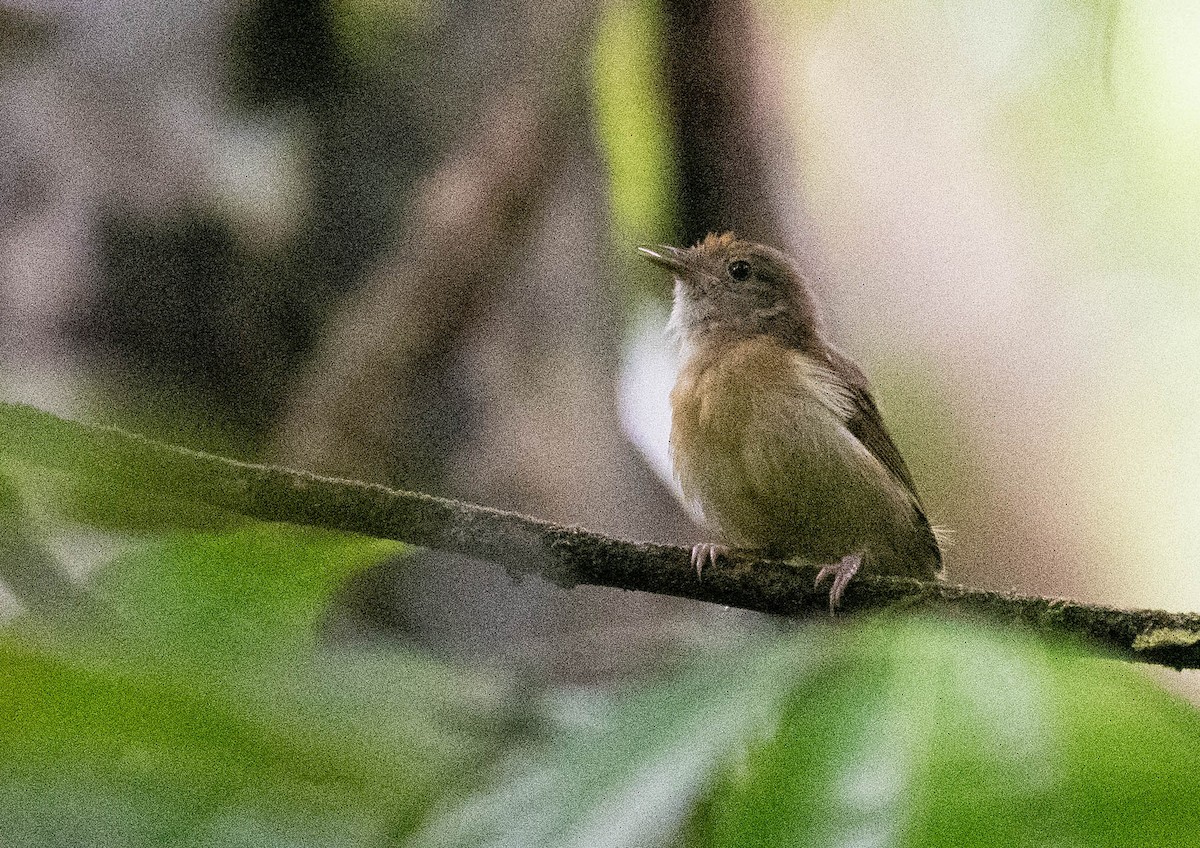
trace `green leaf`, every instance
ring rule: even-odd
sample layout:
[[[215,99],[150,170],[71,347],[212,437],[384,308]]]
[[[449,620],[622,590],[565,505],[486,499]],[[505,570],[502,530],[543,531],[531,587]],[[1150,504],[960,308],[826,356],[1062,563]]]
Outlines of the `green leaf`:
[[[433,797],[465,778],[469,764],[488,752],[483,723],[471,730],[466,721],[471,703],[457,688],[434,683],[449,673],[398,655],[390,657],[384,685],[374,679],[346,696],[331,692],[320,677],[333,663],[317,663],[274,678],[231,678],[219,683],[148,667],[62,655],[7,638],[0,641],[0,831],[6,844],[26,846],[232,845],[245,846],[361,846],[385,844],[414,826]],[[405,672],[414,676],[414,685],[401,685]],[[459,718],[450,724],[434,710]]]
[[[119,617],[122,641],[152,650],[165,660],[178,663],[188,656],[210,664],[221,657],[232,659],[278,656],[312,646],[317,624],[335,588],[349,575],[403,549],[398,543],[280,524],[255,524],[241,530],[212,534],[181,534],[136,549],[103,568],[93,588]]]
[[[508,722],[510,687],[493,675],[454,669],[399,648],[363,653],[318,645],[315,627],[333,586],[351,571],[395,551],[395,544],[277,525],[257,525],[234,533],[182,536],[143,546],[106,567],[94,587],[98,610],[70,630],[61,619],[19,619],[0,635],[0,829],[5,844],[28,846],[375,846],[393,843],[419,823],[433,799],[472,779],[472,767],[489,759]]]
[[[493,789],[444,814],[421,833],[413,846],[591,846],[603,848],[661,845],[684,824],[718,768],[747,743],[749,734],[771,720],[785,694],[818,666],[813,652],[789,642],[785,647],[764,647],[685,670],[662,683],[632,693],[615,703],[598,702],[578,692],[564,696],[557,708],[562,730],[552,744],[539,751],[518,753],[496,777]]]
[[[672,151],[671,119],[667,112],[660,60],[668,39],[664,37],[663,11],[658,4],[647,0],[625,0],[600,6],[591,58],[592,89],[598,133],[608,166],[610,216],[619,231],[619,240],[645,241],[670,232],[673,217],[672,198],[676,195],[677,173]]]
[[[164,447],[134,434],[117,435],[112,429],[63,420],[34,407],[0,402],[0,466],[33,507],[36,513],[89,526],[127,533],[194,529],[219,530],[246,524],[247,519],[198,501],[165,496],[140,485],[130,485],[130,480],[156,468],[161,475],[181,472],[161,463],[161,455],[151,456],[150,446]]]
[[[906,846],[1038,845],[1200,845],[1200,815],[1194,802],[1200,787],[1200,714],[1125,666],[1036,641],[1027,635],[964,623],[889,620],[848,622],[836,628],[811,627],[777,643],[749,643],[568,724],[543,747],[511,760],[490,789],[422,831],[416,845],[647,846],[673,844],[724,846],[835,845]]]
[[[70,614],[80,611],[85,605],[83,592],[65,573],[60,564],[47,547],[33,517],[27,509],[21,494],[5,473],[0,469],[0,580],[5,588],[12,592],[24,607],[50,614],[57,613]]]
[[[1200,817],[1192,800],[1200,788],[1200,715],[1125,666],[1047,647],[1023,635],[960,624],[907,621],[859,629],[843,641],[841,653],[820,676],[820,685],[799,689],[784,703],[774,732],[750,746],[713,792],[710,815],[712,845],[847,844],[935,846],[1006,845],[1200,845]]]

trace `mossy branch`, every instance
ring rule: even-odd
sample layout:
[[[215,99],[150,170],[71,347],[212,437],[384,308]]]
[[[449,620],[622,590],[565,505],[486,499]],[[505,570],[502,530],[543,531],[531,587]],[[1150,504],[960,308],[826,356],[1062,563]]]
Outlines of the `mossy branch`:
[[[372,484],[321,477],[291,469],[245,463],[166,444],[114,428],[71,422],[27,406],[0,405],[0,455],[45,467],[101,470],[113,483],[143,493],[200,502],[249,517],[359,533],[462,554],[499,563],[515,575],[537,574],[563,587],[586,584],[671,595],[788,616],[827,615],[828,592],[814,588],[815,567],[743,558],[708,570],[698,581],[685,548],[620,540],[503,511]],[[941,583],[861,574],[850,585],[843,599],[844,614],[886,608],[966,612],[1005,622],[1019,622],[1037,631],[1079,638],[1123,658],[1181,668],[1200,668],[1200,615],[1113,608],[1061,599],[992,592]]]

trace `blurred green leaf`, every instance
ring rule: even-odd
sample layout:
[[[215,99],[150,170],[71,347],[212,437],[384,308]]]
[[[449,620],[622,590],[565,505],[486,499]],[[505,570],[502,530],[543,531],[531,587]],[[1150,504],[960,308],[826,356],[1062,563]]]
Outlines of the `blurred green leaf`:
[[[1200,815],[1193,801],[1200,788],[1200,715],[1123,665],[1093,659],[1019,635],[962,623],[893,620],[832,629],[812,628],[783,642],[746,645],[648,691],[639,692],[564,729],[545,747],[512,760],[492,788],[422,832],[418,845],[644,846],[670,844],[729,846],[830,845],[964,846],[977,845],[1200,845]]]
[[[959,624],[908,621],[856,630],[814,689],[796,691],[780,713],[776,731],[751,747],[713,793],[711,845],[856,844],[942,846],[999,845],[1200,845],[1200,816],[1191,800],[1200,789],[1200,715],[1125,666],[1047,647],[1023,635]]]
[[[757,645],[754,650],[702,664],[611,704],[590,700],[579,692],[564,698],[556,710],[562,725],[559,736],[544,750],[518,753],[498,776],[492,791],[475,797],[462,808],[448,811],[415,839],[414,846],[500,845],[577,846],[647,846],[665,843],[681,826],[723,762],[749,742],[749,735],[778,714],[781,699],[818,666],[812,649],[789,642],[785,647]]]
[[[49,613],[56,612],[71,613],[80,611],[85,605],[84,592],[66,575],[57,559],[48,549],[37,524],[26,508],[23,496],[6,474],[0,468],[0,582],[27,608]]]
[[[344,575],[397,550],[394,544],[279,525],[257,525],[234,533],[181,536],[141,547],[106,567],[95,587],[100,610],[71,631],[59,622],[17,620],[0,639],[0,831],[6,844],[27,846],[220,845],[255,846],[389,845],[419,822],[431,800],[471,777],[469,767],[491,754],[504,726],[510,690],[495,677],[450,667],[396,648],[375,653],[331,650],[316,644],[316,623],[333,587]]]
[[[256,524],[244,529],[217,534],[181,534],[142,546],[103,568],[93,587],[120,617],[122,639],[135,642],[177,664],[186,657],[210,664],[221,658],[236,659],[278,657],[312,648],[316,626],[335,588],[350,574],[403,549],[397,543],[280,524]]]
[[[55,519],[128,534],[193,529],[218,530],[247,524],[247,519],[197,501],[166,497],[128,484],[119,471],[138,470],[144,458],[90,428],[57,417],[36,408],[18,404],[0,403],[0,470],[7,474],[36,512]]]
[[[483,726],[451,725],[430,711],[440,707],[449,715],[467,716],[470,702],[448,687],[434,687],[432,669],[411,663],[427,685],[421,693],[396,684],[408,664],[403,656],[390,657],[387,686],[372,682],[376,701],[388,701],[391,721],[378,722],[380,709],[363,710],[362,693],[350,698],[313,697],[324,690],[317,665],[276,678],[233,677],[220,681],[175,674],[169,670],[56,654],[6,638],[0,645],[0,794],[0,829],[6,844],[26,846],[219,845],[378,845],[411,827],[434,795],[462,778],[468,762],[485,751]]]
[[[611,213],[619,241],[644,241],[663,237],[671,228],[676,178],[660,63],[664,40],[661,8],[648,0],[617,0],[603,4],[591,57],[591,65],[597,124],[608,165]]]

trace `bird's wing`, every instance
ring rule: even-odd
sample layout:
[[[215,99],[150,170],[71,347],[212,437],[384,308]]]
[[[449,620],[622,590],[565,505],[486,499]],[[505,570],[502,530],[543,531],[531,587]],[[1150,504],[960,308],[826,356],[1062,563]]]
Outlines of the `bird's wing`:
[[[920,502],[914,482],[903,458],[885,427],[865,376],[855,363],[839,351],[830,347],[826,353],[830,368],[846,384],[854,408],[847,422],[847,428],[885,467],[900,482],[906,487],[919,506]]]
[[[936,538],[925,514],[924,508],[907,465],[887,430],[871,393],[869,384],[864,374],[854,362],[835,348],[828,347],[825,352],[830,368],[838,375],[848,388],[854,409],[847,421],[846,427],[888,471],[895,479],[903,484],[911,496],[919,517],[935,550],[937,546]]]

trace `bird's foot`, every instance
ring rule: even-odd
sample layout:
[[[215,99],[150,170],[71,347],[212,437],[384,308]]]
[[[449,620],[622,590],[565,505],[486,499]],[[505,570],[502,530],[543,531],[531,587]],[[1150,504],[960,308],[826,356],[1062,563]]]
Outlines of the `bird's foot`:
[[[833,575],[833,579],[829,595],[829,607],[831,616],[835,614],[847,585],[859,570],[862,560],[862,554],[851,554],[845,556],[836,564],[822,567],[817,576],[814,586],[819,588],[828,576]]]
[[[702,572],[706,565],[716,566],[722,556],[728,556],[730,552],[728,546],[712,543],[699,543],[693,546],[691,553],[691,563],[697,575],[698,580],[702,579]]]

